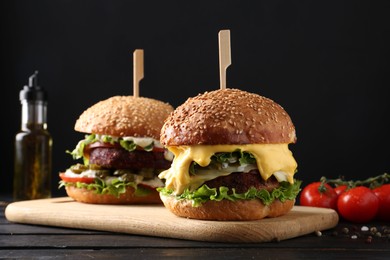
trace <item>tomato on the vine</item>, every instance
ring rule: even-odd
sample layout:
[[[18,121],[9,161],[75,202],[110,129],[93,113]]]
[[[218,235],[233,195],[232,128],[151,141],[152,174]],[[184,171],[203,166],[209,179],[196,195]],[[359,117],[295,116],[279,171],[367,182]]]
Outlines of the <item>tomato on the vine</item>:
[[[325,183],[317,182],[313,182],[305,187],[302,191],[300,195],[300,204],[304,206],[308,206],[328,208],[336,209],[337,205],[337,195],[333,188],[329,185]]]
[[[80,182],[89,184],[94,182],[95,178],[91,177],[78,177],[68,176],[63,173],[62,173],[58,175],[61,177],[60,178],[65,182]]]
[[[376,217],[377,219],[386,221],[390,221],[390,184],[385,184],[377,188],[373,189],[373,193],[378,197],[379,201],[379,206],[378,211]]]
[[[347,185],[340,185],[334,188],[334,189],[337,195],[339,195],[347,190]]]
[[[345,219],[352,222],[358,223],[362,223],[367,222],[373,219],[376,215],[378,210],[379,204],[379,200],[372,190],[364,186],[359,186],[350,189],[340,194],[337,201],[337,208],[340,215]]]

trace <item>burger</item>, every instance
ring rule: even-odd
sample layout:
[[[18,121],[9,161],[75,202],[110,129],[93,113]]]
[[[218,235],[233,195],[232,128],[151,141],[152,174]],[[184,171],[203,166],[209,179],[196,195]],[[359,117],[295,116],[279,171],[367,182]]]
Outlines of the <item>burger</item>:
[[[272,100],[262,96],[236,89],[222,89],[214,91],[207,92],[188,99],[185,103],[176,108],[172,114],[167,118],[161,130],[160,142],[175,155],[170,168],[160,173],[159,178],[165,180],[165,187],[157,188],[165,207],[178,216],[187,218],[207,220],[256,220],[268,217],[277,217],[288,213],[294,205],[296,197],[300,190],[300,181],[294,179],[294,175],[297,170],[297,164],[288,146],[296,141],[296,135],[295,128],[289,116],[283,108]]]
[[[173,155],[163,147],[159,141],[160,131],[165,119],[173,110],[172,106],[164,102],[144,97],[124,96],[115,96],[99,102],[84,111],[77,120],[75,124],[75,130],[86,134],[84,139],[79,141],[75,149],[69,152],[75,160],[83,159],[82,163],[76,163],[64,172],[60,173],[60,187],[65,187],[68,196],[80,202],[99,204],[113,204],[162,203],[155,188],[164,186],[163,181],[157,177],[160,172],[170,167]]]

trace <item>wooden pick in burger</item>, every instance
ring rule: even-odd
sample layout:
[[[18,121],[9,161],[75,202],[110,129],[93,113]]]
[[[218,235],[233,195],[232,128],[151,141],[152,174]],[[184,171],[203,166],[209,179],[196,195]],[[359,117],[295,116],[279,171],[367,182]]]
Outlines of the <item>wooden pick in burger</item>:
[[[136,49],[133,53],[133,96],[135,97],[139,97],[139,82],[143,79],[144,75],[144,53],[143,49]]]
[[[219,54],[220,74],[220,89],[226,89],[226,72],[227,68],[231,65],[231,57],[230,36],[230,30],[221,30],[218,35],[219,39]]]

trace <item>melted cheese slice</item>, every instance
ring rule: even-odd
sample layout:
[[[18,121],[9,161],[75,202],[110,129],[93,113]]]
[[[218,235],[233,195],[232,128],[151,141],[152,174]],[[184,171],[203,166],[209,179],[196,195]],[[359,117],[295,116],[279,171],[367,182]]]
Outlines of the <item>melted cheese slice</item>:
[[[229,175],[233,171],[218,171],[212,170],[190,177],[189,168],[193,160],[203,168],[210,164],[212,155],[218,152],[232,152],[238,149],[252,154],[255,158],[258,166],[250,168],[258,168],[263,179],[266,180],[274,174],[279,181],[285,180],[293,184],[294,180],[293,176],[297,168],[297,164],[291,152],[288,148],[288,144],[249,144],[247,145],[207,145],[185,146],[169,146],[167,147],[175,156],[170,169],[164,171],[159,174],[159,178],[166,180],[165,184],[166,188],[174,190],[174,194],[180,194],[186,189],[194,190],[202,185],[206,181],[222,176]]]

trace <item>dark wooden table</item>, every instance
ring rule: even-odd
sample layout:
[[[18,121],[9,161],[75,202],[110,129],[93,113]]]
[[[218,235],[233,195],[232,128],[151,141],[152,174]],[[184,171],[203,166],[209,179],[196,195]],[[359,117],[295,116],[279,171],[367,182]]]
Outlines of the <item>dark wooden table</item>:
[[[47,259],[54,258],[88,259],[88,258],[111,259],[117,258],[136,259],[176,258],[219,259],[251,259],[264,258],[268,259],[279,258],[297,259],[308,258],[333,259],[331,258],[390,259],[390,223],[371,223],[363,225],[357,225],[346,222],[340,222],[336,228],[291,239],[277,242],[250,244],[234,244],[202,242],[123,234],[86,230],[29,225],[12,223],[6,220],[4,213],[5,207],[11,201],[6,198],[0,196],[0,258],[43,258]],[[362,231],[362,227],[367,227],[369,231]]]

